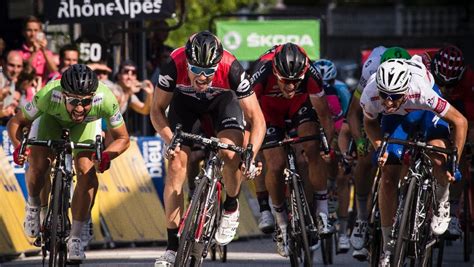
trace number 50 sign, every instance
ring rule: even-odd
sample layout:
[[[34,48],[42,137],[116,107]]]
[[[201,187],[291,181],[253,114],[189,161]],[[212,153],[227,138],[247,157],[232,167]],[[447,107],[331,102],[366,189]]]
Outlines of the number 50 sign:
[[[80,43],[79,47],[80,53],[80,57],[82,61],[87,62],[91,61],[94,62],[100,61],[102,57],[102,47],[100,43]]]

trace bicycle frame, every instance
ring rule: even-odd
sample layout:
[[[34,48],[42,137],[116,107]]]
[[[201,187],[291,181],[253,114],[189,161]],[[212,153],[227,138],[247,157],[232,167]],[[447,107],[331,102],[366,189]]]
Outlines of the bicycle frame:
[[[68,214],[68,210],[70,206],[70,201],[71,185],[74,174],[72,148],[91,149],[95,149],[98,156],[102,151],[102,136],[96,135],[96,144],[76,143],[70,141],[68,129],[62,129],[61,140],[40,140],[28,139],[28,131],[23,131],[23,139],[21,143],[20,154],[24,154],[27,145],[40,146],[47,147],[53,150],[55,156],[54,161],[54,165],[51,169],[52,185],[47,214],[42,224],[42,229],[39,237],[35,241],[35,246],[42,246],[43,266],[48,251],[50,251],[49,260],[49,266],[66,266],[67,251],[65,239],[68,237],[71,226],[71,222]]]

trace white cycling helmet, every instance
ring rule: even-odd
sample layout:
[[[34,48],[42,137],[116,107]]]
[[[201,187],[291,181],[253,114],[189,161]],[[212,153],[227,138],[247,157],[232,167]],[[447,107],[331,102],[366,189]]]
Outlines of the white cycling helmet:
[[[316,61],[313,66],[318,70],[322,77],[325,82],[335,79],[337,75],[337,70],[335,65],[332,61],[325,59],[321,59],[317,61]]]
[[[398,94],[405,93],[408,89],[408,85],[411,78],[411,73],[409,69],[408,70],[408,65],[405,61],[405,59],[391,59],[386,61],[379,66],[377,70],[376,77],[376,82],[378,90],[387,94]]]

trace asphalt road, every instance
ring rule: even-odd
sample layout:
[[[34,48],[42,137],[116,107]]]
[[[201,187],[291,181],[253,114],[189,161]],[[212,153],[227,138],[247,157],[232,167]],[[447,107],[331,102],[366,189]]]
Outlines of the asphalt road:
[[[270,266],[274,267],[281,266],[289,266],[289,260],[278,255],[276,252],[274,243],[270,237],[264,237],[245,240],[235,241],[228,245],[227,263],[214,262],[209,259],[205,260],[204,266]],[[164,245],[157,247],[143,247],[107,249],[102,249],[87,251],[87,259],[81,266],[107,267],[118,266],[153,266],[155,258],[162,254],[164,250]],[[443,266],[466,266],[474,267],[474,255],[471,256],[471,262],[463,262],[463,248],[462,243],[459,239],[445,248]],[[0,263],[0,266],[42,266],[40,256],[33,256],[27,257],[23,256],[13,261]],[[334,264],[331,266],[367,266],[367,262],[359,262],[351,257],[352,251],[346,254],[339,254],[334,256]],[[314,261],[314,265],[322,265],[321,250],[315,252]]]

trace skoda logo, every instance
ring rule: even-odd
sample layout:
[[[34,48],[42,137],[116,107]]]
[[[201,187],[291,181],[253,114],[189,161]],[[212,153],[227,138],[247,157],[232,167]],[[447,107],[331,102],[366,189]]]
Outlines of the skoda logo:
[[[233,31],[226,33],[223,37],[223,43],[227,50],[235,50],[239,48],[241,44],[241,37],[239,33],[234,31]]]

